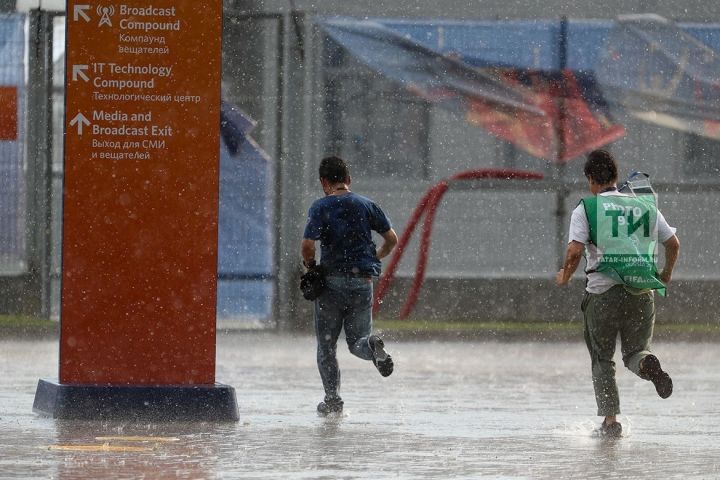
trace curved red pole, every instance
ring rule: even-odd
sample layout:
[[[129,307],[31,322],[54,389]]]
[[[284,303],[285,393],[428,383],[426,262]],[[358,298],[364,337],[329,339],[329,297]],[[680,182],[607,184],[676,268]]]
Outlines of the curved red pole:
[[[420,249],[414,280],[406,301],[400,313],[400,318],[406,318],[412,310],[419,296],[419,292],[423,284],[429,253],[431,235],[435,216],[440,202],[449,187],[448,180],[499,179],[515,179],[538,180],[543,178],[543,174],[511,169],[481,169],[461,172],[441,181],[429,189],[422,198],[413,212],[393,254],[384,274],[380,279],[373,303],[373,314],[376,314],[384,296],[387,292],[391,283],[400,260],[422,214],[428,211],[423,226]]]
[[[373,306],[373,314],[376,314],[383,299],[394,277],[395,271],[418,222],[424,212],[433,193],[433,188],[428,190],[417,205],[406,226],[396,247],[383,275],[380,280],[374,297]]]
[[[432,230],[435,217],[440,201],[448,189],[448,183],[443,181],[433,189],[433,195],[428,205],[427,212],[423,226],[419,254],[412,286],[405,303],[399,314],[400,319],[406,318],[413,309],[419,295],[420,290],[424,282],[426,268],[428,260],[430,247]]]

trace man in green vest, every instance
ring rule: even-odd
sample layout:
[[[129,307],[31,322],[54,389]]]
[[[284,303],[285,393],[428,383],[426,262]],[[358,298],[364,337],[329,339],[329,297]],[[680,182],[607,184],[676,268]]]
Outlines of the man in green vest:
[[[679,251],[679,240],[656,206],[656,197],[652,192],[641,194],[619,192],[617,188],[617,165],[612,155],[604,150],[595,150],[589,154],[584,169],[592,197],[584,198],[572,213],[568,246],[563,266],[556,275],[557,285],[566,285],[577,268],[584,252],[587,264],[587,282],[582,307],[584,318],[584,335],[591,358],[593,383],[599,416],[603,416],[604,420],[598,432],[601,436],[618,437],[622,435],[622,427],[616,417],[620,412],[619,399],[613,359],[618,334],[620,335],[622,355],[625,366],[641,378],[652,382],[660,398],[668,398],[672,393],[673,385],[670,376],[663,370],[657,357],[650,352],[655,316],[654,297],[655,291],[664,296],[666,286],[670,282]],[[656,261],[658,244],[663,244],[665,259],[663,269],[658,272]]]

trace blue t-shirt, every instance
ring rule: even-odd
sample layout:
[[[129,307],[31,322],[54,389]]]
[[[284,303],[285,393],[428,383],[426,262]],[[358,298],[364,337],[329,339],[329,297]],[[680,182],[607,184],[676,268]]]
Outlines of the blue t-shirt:
[[[316,200],[311,206],[308,213],[308,219],[303,238],[321,241],[321,264],[331,273],[347,273],[376,276],[380,274],[381,263],[376,256],[376,246],[372,239],[371,229],[381,234],[390,230],[391,224],[384,212],[371,200],[355,193],[351,192],[339,196],[330,195]]]

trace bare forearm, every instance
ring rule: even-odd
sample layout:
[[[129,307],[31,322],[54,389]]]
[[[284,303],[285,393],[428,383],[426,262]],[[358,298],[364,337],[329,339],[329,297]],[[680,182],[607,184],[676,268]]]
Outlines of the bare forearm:
[[[382,234],[383,240],[383,244],[377,249],[376,254],[377,258],[381,259],[385,257],[390,254],[396,245],[398,241],[397,235],[392,228],[390,230]]]
[[[394,244],[390,245],[389,246],[388,242],[384,242],[381,246],[381,247],[377,249],[376,255],[378,259],[381,259],[385,257],[391,253],[395,245]]]
[[[665,251],[665,261],[663,269],[660,275],[661,280],[666,283],[667,283],[671,280],[674,267],[678,258],[680,246],[679,241],[677,237],[673,237],[664,243]]]
[[[303,264],[306,266],[310,265],[315,259],[316,250],[315,247],[315,242],[307,239],[303,239],[301,246],[301,255],[303,260]]]
[[[568,255],[566,258],[562,268],[563,274],[562,279],[562,283],[567,283],[576,271],[581,259],[581,255],[572,254],[574,255]]]
[[[582,257],[582,253],[584,248],[584,245],[578,242],[573,241],[568,246],[562,268],[556,273],[556,283],[559,285],[563,285],[567,284],[572,276],[576,271]]]

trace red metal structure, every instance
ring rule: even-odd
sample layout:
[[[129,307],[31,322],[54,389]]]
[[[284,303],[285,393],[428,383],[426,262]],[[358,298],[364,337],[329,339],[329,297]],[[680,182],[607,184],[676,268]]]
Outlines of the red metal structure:
[[[453,181],[488,179],[515,180],[543,180],[543,175],[538,173],[509,169],[490,169],[486,168],[461,172],[439,182],[428,190],[417,205],[406,226],[385,272],[379,282],[373,305],[373,314],[377,312],[384,296],[387,292],[394,277],[395,272],[404,252],[421,217],[425,213],[421,237],[420,249],[413,283],[405,303],[399,314],[400,319],[406,318],[414,307],[424,280],[429,251],[434,220],[439,204]]]

